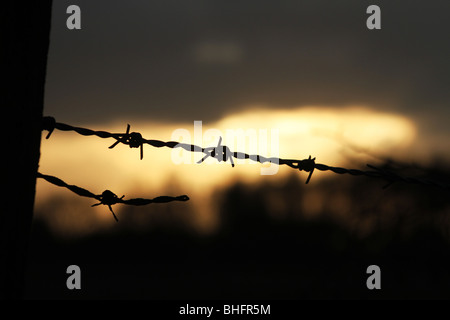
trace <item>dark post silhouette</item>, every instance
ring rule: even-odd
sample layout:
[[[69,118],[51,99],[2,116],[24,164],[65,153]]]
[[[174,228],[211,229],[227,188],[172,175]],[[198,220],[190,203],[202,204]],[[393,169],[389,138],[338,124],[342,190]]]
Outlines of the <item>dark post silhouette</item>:
[[[24,290],[24,276],[26,268],[27,252],[33,214],[37,168],[39,163],[40,151],[41,125],[43,110],[45,79],[50,30],[52,0],[34,1],[20,1],[8,0],[3,3],[0,12],[1,55],[2,67],[1,106],[3,126],[2,130],[4,144],[2,148],[3,168],[6,172],[7,180],[2,182],[2,203],[0,213],[0,295],[2,299],[17,299],[23,297]]]

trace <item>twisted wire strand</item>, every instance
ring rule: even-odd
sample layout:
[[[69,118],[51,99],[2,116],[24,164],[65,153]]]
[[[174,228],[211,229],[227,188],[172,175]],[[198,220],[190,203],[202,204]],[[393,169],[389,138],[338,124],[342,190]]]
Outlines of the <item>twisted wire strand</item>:
[[[105,190],[102,194],[98,195],[95,194],[90,191],[78,186],[68,184],[59,178],[50,175],[42,174],[37,171],[37,178],[41,178],[52,184],[57,186],[66,188],[80,196],[86,197],[98,200],[100,202],[92,205],[92,206],[107,205],[109,209],[113,215],[116,221],[119,221],[113,210],[111,206],[118,203],[129,205],[139,206],[146,205],[153,203],[165,203],[175,201],[188,201],[189,199],[188,195],[183,195],[175,197],[169,196],[161,196],[151,199],[138,198],[128,199],[125,200],[123,196],[119,198],[118,196],[109,190]]]
[[[143,138],[141,134],[137,132],[131,132],[129,123],[125,133],[112,133],[104,131],[97,131],[85,128],[77,127],[62,123],[57,122],[53,117],[43,117],[43,129],[48,131],[46,139],[50,137],[51,133],[56,129],[63,131],[73,131],[84,136],[96,136],[100,138],[112,138],[116,140],[109,148],[113,148],[120,143],[127,145],[131,148],[140,148],[140,159],[143,159],[143,145],[146,144],[158,148],[165,147],[172,148],[181,148],[190,152],[200,152],[206,154],[198,163],[204,162],[209,156],[219,161],[230,162],[233,168],[235,166],[233,159],[249,159],[255,162],[264,163],[273,163],[279,165],[286,165],[292,168],[309,173],[306,182],[308,184],[315,169],[322,171],[330,171],[337,174],[347,174],[355,176],[364,176],[383,179],[389,183],[383,187],[386,188],[397,182],[430,186],[446,189],[450,189],[450,184],[431,180],[411,177],[404,177],[390,171],[367,164],[371,170],[350,169],[339,167],[335,167],[315,162],[315,158],[309,158],[300,160],[296,159],[286,159],[275,157],[267,157],[256,154],[249,154],[241,152],[233,152],[226,146],[221,144],[222,138],[220,137],[217,146],[204,148],[193,144],[187,144],[174,141],[163,141]]]

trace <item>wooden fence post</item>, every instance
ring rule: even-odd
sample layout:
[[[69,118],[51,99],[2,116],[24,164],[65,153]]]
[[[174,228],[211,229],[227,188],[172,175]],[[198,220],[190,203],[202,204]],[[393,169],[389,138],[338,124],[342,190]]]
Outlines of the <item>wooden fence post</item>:
[[[2,81],[0,98],[1,104],[1,131],[3,164],[2,169],[7,178],[2,184],[0,220],[0,299],[18,299],[23,297],[28,244],[30,235],[35,194],[36,178],[40,154],[41,122],[43,111],[45,79],[50,32],[52,0],[34,1],[8,0],[2,3],[0,13],[0,45],[2,69],[0,75]]]

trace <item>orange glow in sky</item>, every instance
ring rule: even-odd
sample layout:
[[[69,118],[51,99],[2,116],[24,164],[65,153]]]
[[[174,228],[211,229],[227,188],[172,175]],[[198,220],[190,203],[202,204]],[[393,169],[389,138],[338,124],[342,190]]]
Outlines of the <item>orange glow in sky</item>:
[[[178,123],[157,123],[149,121],[137,120],[130,123],[132,131],[139,131],[145,139],[175,140],[178,132],[189,133],[191,141],[182,141],[207,147],[216,145],[220,135],[223,135],[223,144],[229,146],[231,150],[277,157],[273,152],[278,152],[280,158],[304,159],[311,155],[317,158],[316,162],[336,166],[361,167],[367,154],[400,156],[410,150],[416,138],[416,127],[413,121],[401,115],[377,112],[362,107],[332,108],[303,107],[286,110],[272,110],[259,107],[247,107],[242,112],[231,114],[215,122],[202,123],[202,135],[195,135],[194,122]],[[152,198],[173,190],[171,195],[188,194],[196,211],[199,228],[207,228],[215,223],[214,217],[208,209],[214,203],[210,193],[217,187],[223,187],[239,180],[256,183],[262,179],[275,180],[280,179],[293,169],[281,165],[275,175],[261,175],[261,168],[269,166],[247,160],[232,168],[230,164],[210,159],[201,164],[194,163],[204,155],[184,152],[180,149],[154,148],[144,144],[144,159],[139,160],[139,151],[120,144],[113,149],[107,149],[115,140],[81,136],[74,132],[55,131],[49,140],[42,139],[39,172],[56,176],[70,184],[79,185],[99,195],[105,189],[113,190],[118,196]],[[36,208],[44,206],[47,200],[56,194],[75,198],[79,197],[69,191],[39,180],[37,184]],[[111,225],[115,223],[108,213],[108,209],[102,206],[91,208],[87,206],[85,213],[92,217],[87,220],[90,225]],[[124,132],[127,123],[118,121],[110,124],[94,125],[69,123],[73,125],[112,132]],[[256,132],[257,145],[249,144],[249,136],[227,141],[226,133],[231,131],[244,133]],[[330,172],[316,172],[310,183],[314,182]],[[349,154],[354,159],[361,159],[361,162],[347,164]],[[183,159],[188,163],[176,164],[173,159]],[[94,204],[95,200],[89,199],[86,204]],[[62,218],[62,225],[70,223]],[[307,173],[298,172],[305,178]],[[63,118],[55,120],[64,122]],[[203,204],[196,206],[197,201]]]

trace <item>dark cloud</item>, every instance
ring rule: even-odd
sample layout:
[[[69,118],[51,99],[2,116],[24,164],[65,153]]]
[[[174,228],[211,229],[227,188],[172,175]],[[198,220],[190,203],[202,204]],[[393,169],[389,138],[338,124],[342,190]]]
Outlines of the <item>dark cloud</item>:
[[[288,107],[310,104],[344,105],[358,103],[414,115],[430,115],[442,126],[449,114],[450,52],[448,17],[450,2],[446,1],[263,1],[76,1],[82,12],[82,31],[69,31],[65,26],[67,6],[74,3],[66,1],[55,1],[54,8],[46,97],[46,113],[68,121],[104,121],[119,117],[126,118],[144,117],[149,119],[192,120],[211,120],[247,104],[264,104],[276,107]],[[366,8],[371,4],[379,4],[382,12],[382,30],[369,31],[366,27]]]

